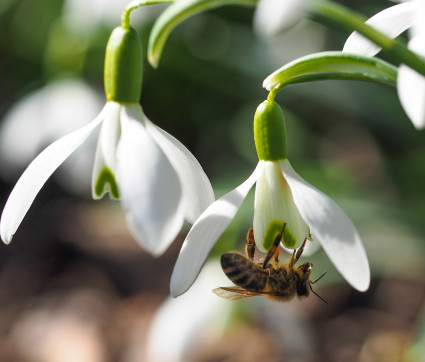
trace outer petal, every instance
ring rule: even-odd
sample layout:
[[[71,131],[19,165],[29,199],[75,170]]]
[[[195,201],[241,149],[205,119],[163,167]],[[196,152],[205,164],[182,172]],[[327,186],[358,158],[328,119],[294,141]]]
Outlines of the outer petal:
[[[44,148],[58,139],[86,125],[98,115],[99,111],[105,103],[104,96],[100,96],[96,91],[80,80],[66,79],[50,82],[45,86],[30,93],[11,106],[0,123],[0,176],[11,180],[16,181],[29,164]],[[94,154],[97,137],[97,132],[93,132],[89,138],[85,141],[83,147],[79,147],[67,160],[61,168],[60,172],[55,174],[56,180],[70,192],[86,195],[90,185],[91,173],[93,162],[92,158],[86,155]]]
[[[95,128],[99,125],[103,118],[104,112],[104,108],[99,115],[90,123],[78,130],[57,140],[49,146],[37,156],[24,172],[16,184],[7,201],[2,214],[0,225],[1,238],[7,244],[9,243],[40,189],[52,174],[64,161],[71,153],[83,143]]]
[[[283,161],[285,162],[280,162],[281,168],[288,183],[292,191],[295,203],[301,215],[310,227],[313,239],[319,242],[337,269],[342,275],[352,286],[360,291],[365,291],[369,287],[370,279],[370,272],[366,252],[356,229],[351,221],[335,202],[301,178],[293,169],[288,160]]]
[[[397,88],[400,101],[406,113],[416,128],[421,129],[425,127],[425,78],[417,72],[403,64],[399,68],[397,80]],[[408,47],[420,55],[425,57],[425,49],[424,45],[425,38],[425,34],[421,35],[417,35],[410,40]]]
[[[110,191],[112,197],[117,198],[119,197],[115,178],[116,166],[116,151],[121,131],[120,118],[120,111],[122,106],[118,103],[114,102],[108,102],[105,108],[105,112],[104,121],[101,127],[98,140],[92,176],[92,193],[93,199],[100,199],[106,192]]]
[[[276,35],[283,30],[292,26],[299,20],[301,19],[305,12],[306,3],[310,0],[260,0],[257,6],[254,17],[254,27],[257,33],[262,37],[268,37]]]
[[[180,182],[176,173],[164,153],[150,136],[142,122],[143,115],[140,105],[122,106],[121,116],[122,134],[117,151],[117,179],[120,189],[122,204],[125,211],[129,226],[140,245],[155,255],[161,255],[175,238],[182,226],[184,219],[184,207]]]
[[[206,264],[194,286],[184,295],[177,299],[169,298],[163,303],[155,314],[149,330],[147,341],[147,355],[146,362],[172,362],[185,361],[185,352],[187,348],[192,346],[195,339],[204,333],[208,333],[208,340],[215,337],[218,339],[223,331],[231,311],[231,305],[211,292],[215,287],[229,282],[222,271],[218,262]],[[168,342],[164,349],[164,341]]]
[[[210,182],[198,161],[186,147],[175,138],[160,128],[156,126],[146,118],[145,124],[148,131],[156,141],[168,158],[178,175],[183,189],[183,195],[185,202],[185,217],[192,225],[201,214],[214,200],[214,193]]]
[[[309,229],[297,210],[288,183],[285,181],[278,163],[270,161],[259,161],[264,164],[263,171],[258,180],[256,186],[254,220],[253,225],[256,244],[260,251],[265,252],[270,248],[274,238],[275,231],[273,228],[273,235],[270,235],[265,241],[266,233],[273,224],[277,222],[278,232],[282,227],[283,223],[287,222],[284,244],[293,247],[304,240],[304,238],[309,236]]]
[[[367,24],[387,35],[389,38],[395,38],[414,24],[415,20],[415,12],[419,5],[414,1],[409,1],[407,2],[392,6],[378,13],[365,22]],[[353,32],[349,37],[346,42],[343,49],[344,52],[359,54],[372,57],[378,53],[381,49],[381,48],[356,32]]]
[[[234,217],[237,211],[261,172],[263,165],[259,163],[253,173],[245,182],[210,205],[203,213],[195,223],[189,232],[184,242],[172,273],[170,287],[172,296],[176,297],[187,291],[194,282],[212,247]]]

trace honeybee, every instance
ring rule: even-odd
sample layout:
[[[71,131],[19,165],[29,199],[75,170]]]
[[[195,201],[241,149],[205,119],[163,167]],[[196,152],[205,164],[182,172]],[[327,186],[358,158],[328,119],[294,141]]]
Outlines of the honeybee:
[[[255,249],[255,242],[252,228],[248,231],[245,254],[246,252],[246,257],[238,253],[226,253],[221,255],[221,265],[224,272],[231,281],[238,286],[232,287],[220,287],[213,290],[216,295],[228,300],[234,300],[261,295],[263,295],[270,299],[280,301],[288,301],[292,299],[296,296],[300,298],[309,296],[310,292],[314,293],[318,298],[327,304],[327,302],[314,291],[311,286],[324,276],[326,271],[314,282],[309,279],[313,264],[306,262],[298,267],[295,265],[301,256],[303,252],[307,238],[304,241],[300,248],[294,251],[290,260],[287,265],[279,263],[279,246],[286,224],[285,222],[281,232],[276,234],[273,245],[264,260],[254,261]]]

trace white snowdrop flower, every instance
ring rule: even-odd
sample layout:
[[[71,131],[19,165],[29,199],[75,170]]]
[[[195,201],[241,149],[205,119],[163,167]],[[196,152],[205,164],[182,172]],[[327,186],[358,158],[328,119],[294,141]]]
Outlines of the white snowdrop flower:
[[[141,92],[142,70],[142,53],[140,40],[136,31],[128,25],[117,27],[112,33],[108,43],[105,62],[105,90],[107,102],[100,114],[87,125],[59,139],[45,149],[27,168],[12,191],[6,203],[0,222],[1,238],[5,243],[9,243],[40,189],[51,175],[89,136],[101,124],[93,172],[93,198],[101,198],[107,191],[114,199],[120,199],[130,228],[140,245],[153,254],[160,255],[175,238],[185,219],[192,223],[215,198],[209,181],[196,159],[179,141],[149,121],[138,104]]]
[[[421,0],[413,0],[392,6],[378,13],[365,22],[367,24],[392,38],[396,37],[406,30],[410,28],[410,39],[408,43],[408,48],[420,56],[425,57],[425,27],[423,19],[425,18],[425,1]],[[425,127],[425,77],[402,63],[399,67],[397,81],[397,89],[400,102],[407,115],[417,129],[421,129]],[[382,49],[355,31],[347,40],[342,51],[369,56],[374,56]]]
[[[234,217],[252,186],[256,183],[254,213],[254,234],[257,247],[264,252],[271,248],[275,235],[286,225],[281,241],[286,247],[295,248],[306,238],[319,243],[342,276],[357,290],[364,291],[368,288],[370,281],[370,272],[366,253],[359,235],[353,223],[335,202],[304,180],[295,172],[286,156],[286,133],[283,112],[274,101],[264,101],[257,109],[254,119],[254,134],[259,162],[253,173],[245,182],[210,205],[199,218],[189,232],[184,242],[172,274],[171,283],[171,294],[176,297],[188,290],[196,278],[212,247]]]

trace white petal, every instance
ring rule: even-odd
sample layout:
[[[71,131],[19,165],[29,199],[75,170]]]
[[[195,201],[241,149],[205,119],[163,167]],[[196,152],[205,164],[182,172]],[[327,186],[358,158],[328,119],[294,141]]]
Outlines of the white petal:
[[[292,26],[304,16],[307,0],[259,0],[254,16],[254,28],[258,35],[265,38],[276,35],[283,30]]]
[[[45,86],[26,95],[14,104],[5,115],[0,126],[0,166],[1,174],[15,181],[32,160],[48,145],[58,139],[84,126],[96,117],[105,102],[100,100],[98,94],[85,83],[74,79],[63,79],[58,81],[50,82]],[[75,169],[66,176],[71,176],[70,184],[75,184],[75,176],[85,181],[91,177],[76,175]],[[87,160],[87,151],[83,156]],[[75,157],[79,150],[70,157]],[[90,161],[89,171],[93,166]]]
[[[407,0],[410,1],[415,1],[416,8],[414,17],[415,15],[414,23],[412,27],[409,31],[410,38],[412,38],[418,35],[424,34],[425,30],[425,24],[423,20],[424,20],[425,14],[425,1],[421,0]]]
[[[352,286],[360,291],[365,291],[369,287],[370,279],[370,271],[366,253],[358,233],[352,222],[336,203],[320,191],[309,184],[296,173],[291,166],[288,160],[280,163],[285,177],[293,193],[294,200],[301,215],[310,227],[313,240],[318,241],[321,245],[337,269],[342,275]]]
[[[410,1],[390,7],[378,13],[365,22],[367,24],[385,34],[392,39],[395,38],[414,24],[415,20],[415,12],[419,6],[414,1]],[[372,57],[379,52],[381,48],[358,33],[354,31],[348,38],[344,46],[343,51],[349,53],[353,53]]]
[[[221,269],[219,262],[215,260],[205,265],[193,287],[184,295],[177,299],[169,298],[156,311],[149,329],[147,340],[147,357],[146,362],[171,362],[184,361],[186,348],[193,347],[193,342],[202,337],[204,333],[208,333],[208,341],[214,338],[219,339],[223,331],[231,311],[231,304],[212,293],[212,289],[220,285],[226,285],[228,281]],[[164,349],[164,341],[168,342]]]
[[[122,133],[117,152],[117,180],[119,185],[123,208],[126,212],[126,217],[130,228],[140,245],[156,256],[162,254],[176,237],[182,226],[184,219],[184,206],[180,182],[176,173],[164,153],[150,136],[142,122],[143,115],[140,105],[122,106],[121,117]]]
[[[399,68],[397,80],[397,88],[398,94],[401,104],[407,115],[417,129],[421,129],[425,127],[425,78],[414,70],[403,64]],[[425,56],[425,49],[424,45],[425,38],[425,34],[416,36],[410,40],[408,47],[422,56]]]
[[[293,237],[287,242],[294,241],[295,243],[294,248],[305,239],[304,238],[309,236],[309,231],[308,227],[300,215],[295,204],[289,187],[283,176],[278,163],[270,161],[259,161],[264,164],[263,171],[258,180],[256,186],[254,220],[253,225],[256,244],[260,251],[267,252],[264,246],[266,233],[272,223],[278,223],[276,232],[281,230],[283,223],[287,223],[285,230]],[[269,239],[267,243],[272,243],[273,239]]]
[[[69,155],[85,141],[90,134],[99,124],[102,120],[104,111],[103,109],[98,116],[90,123],[82,128],[70,134],[59,139],[49,146],[37,156],[24,172],[13,189],[7,201],[2,214],[0,225],[1,238],[7,244],[9,243],[40,189],[51,175],[64,161]]]
[[[100,190],[96,191],[99,187],[98,183],[102,173],[107,169],[108,174],[113,178],[116,171],[116,152],[117,146],[121,132],[120,115],[121,105],[118,103],[109,101],[105,108],[104,118],[99,135],[92,175],[92,195],[93,199],[101,199],[105,193],[112,190],[116,189],[116,181],[114,180],[105,181]],[[113,191],[111,193],[111,197],[117,197]]]
[[[259,163],[253,173],[245,182],[210,205],[199,218],[195,223],[189,232],[183,244],[172,274],[170,286],[172,296],[176,297],[182,294],[188,290],[195,280],[210,251],[217,240],[234,217],[237,211],[261,172],[263,165]]]
[[[199,163],[189,150],[175,138],[160,128],[156,126],[146,118],[145,123],[148,132],[151,134],[168,158],[178,175],[183,189],[183,194],[185,201],[185,217],[192,225],[201,214],[214,200],[214,193],[210,182],[204,171]]]

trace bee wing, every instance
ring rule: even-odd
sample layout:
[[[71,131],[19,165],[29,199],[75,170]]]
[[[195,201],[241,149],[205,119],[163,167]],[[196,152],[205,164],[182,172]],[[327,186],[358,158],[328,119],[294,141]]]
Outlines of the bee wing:
[[[261,295],[261,293],[254,292],[248,291],[240,287],[220,287],[212,290],[213,293],[222,298],[232,301],[250,297]]]

